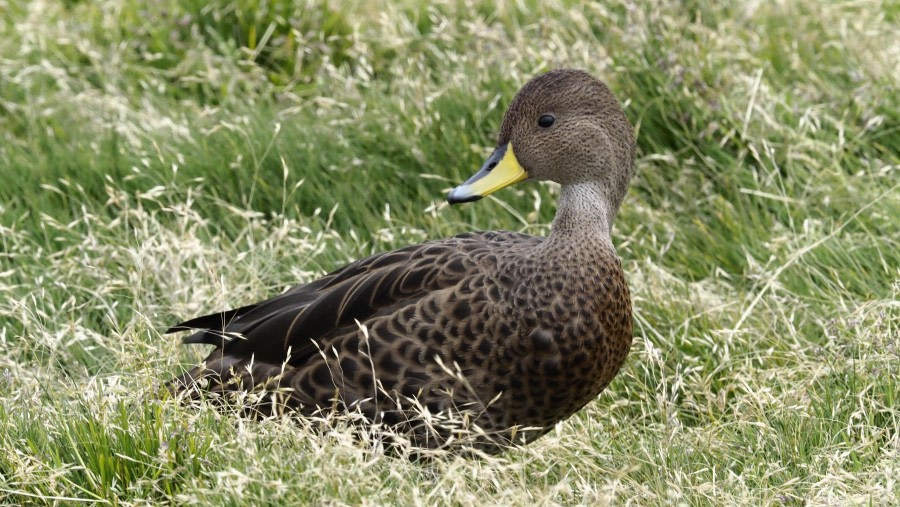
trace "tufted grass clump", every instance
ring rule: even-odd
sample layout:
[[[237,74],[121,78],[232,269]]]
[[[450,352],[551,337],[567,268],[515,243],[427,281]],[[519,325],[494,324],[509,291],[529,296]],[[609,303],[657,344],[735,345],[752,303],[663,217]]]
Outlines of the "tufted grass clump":
[[[729,5],[703,0],[688,3],[535,1],[335,2],[296,0],[161,1],[0,0],[0,503],[404,504],[890,504],[900,502],[900,150],[900,6],[890,2],[763,2]],[[507,229],[546,234],[558,190],[553,184],[519,185],[476,204],[448,208],[445,191],[476,169],[491,150],[506,103],[533,74],[559,66],[584,68],[609,83],[638,131],[638,171],[612,234],[633,292],[636,342],[625,368],[598,400],[530,446],[477,460],[442,451],[417,462],[385,450],[382,439],[337,416],[320,424],[281,418],[253,421],[210,403],[179,404],[164,392],[163,382],[200,360],[205,353],[160,333],[184,317],[250,303],[374,252],[474,229]]]

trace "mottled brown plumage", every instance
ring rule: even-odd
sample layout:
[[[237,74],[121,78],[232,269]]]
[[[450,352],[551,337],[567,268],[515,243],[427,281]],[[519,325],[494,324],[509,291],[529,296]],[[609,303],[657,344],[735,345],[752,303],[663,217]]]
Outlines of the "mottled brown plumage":
[[[611,381],[625,360],[632,341],[631,302],[621,267],[609,233],[632,174],[634,142],[631,126],[607,87],[584,71],[558,70],[534,78],[515,96],[503,120],[497,152],[479,174],[489,174],[508,146],[530,180],[551,180],[562,184],[556,217],[547,239],[506,231],[470,233],[420,244],[359,260],[320,279],[258,304],[183,322],[168,331],[200,329],[184,341],[216,345],[206,362],[172,382],[176,390],[192,393],[254,390],[273,394],[261,408],[286,407],[305,415],[336,408],[358,410],[369,420],[388,424],[423,447],[447,445],[455,430],[420,417],[423,406],[429,414],[451,414],[484,430],[468,443],[493,452],[512,442],[530,442],[595,398]],[[465,201],[481,196],[456,190],[450,200]]]

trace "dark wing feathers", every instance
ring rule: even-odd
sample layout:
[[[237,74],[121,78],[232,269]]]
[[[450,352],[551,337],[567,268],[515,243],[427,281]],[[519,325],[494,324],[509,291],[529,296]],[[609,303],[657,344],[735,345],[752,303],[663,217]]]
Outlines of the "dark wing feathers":
[[[254,304],[222,312],[194,318],[171,327],[165,331],[165,334],[195,329],[221,329],[228,325],[237,317],[257,307],[259,305]]]
[[[185,339],[185,343],[202,343],[216,345],[229,355],[253,355],[258,359],[280,362],[290,346],[292,363],[316,350],[314,341],[344,326],[354,325],[354,319],[361,322],[387,308],[393,308],[459,282],[477,264],[470,254],[488,242],[511,240],[536,240],[530,236],[513,233],[468,233],[456,237],[424,243],[376,255],[354,262],[311,283],[293,288],[285,293],[260,303],[192,319],[172,327],[167,332],[195,329],[201,330]]]
[[[184,338],[184,344],[208,344],[221,346],[223,341],[231,341],[231,335],[246,334],[257,328],[264,322],[274,318],[276,322],[271,322],[268,328],[284,319],[275,318],[286,312],[294,315],[327,293],[326,289],[333,289],[345,281],[369,272],[370,268],[375,267],[381,268],[402,262],[407,259],[405,253],[409,248],[367,258],[350,264],[308,284],[297,286],[280,295],[259,303],[217,313],[201,316],[175,325],[166,330],[165,334],[188,330],[202,330]]]

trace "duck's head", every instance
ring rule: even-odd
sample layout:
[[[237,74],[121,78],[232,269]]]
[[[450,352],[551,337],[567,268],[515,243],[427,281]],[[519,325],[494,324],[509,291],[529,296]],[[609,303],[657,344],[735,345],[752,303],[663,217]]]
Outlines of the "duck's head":
[[[623,111],[607,86],[584,71],[562,68],[535,77],[523,87],[513,99],[503,119],[497,147],[478,172],[447,195],[451,204],[474,201],[512,184],[525,180],[548,180],[567,185],[587,184],[596,186],[604,195],[614,215],[623,199],[633,172],[634,144],[633,130]]]

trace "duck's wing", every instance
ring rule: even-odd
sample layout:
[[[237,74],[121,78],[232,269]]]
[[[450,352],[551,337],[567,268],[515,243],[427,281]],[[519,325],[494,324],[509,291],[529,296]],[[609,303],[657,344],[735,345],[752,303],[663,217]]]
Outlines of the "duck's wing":
[[[319,339],[356,322],[364,323],[371,317],[388,314],[436,291],[457,285],[468,277],[496,270],[497,252],[525,243],[537,243],[542,239],[519,233],[501,231],[469,233],[445,239],[432,241],[372,256],[352,263],[308,284],[296,287],[283,294],[256,304],[192,319],[172,327],[166,333],[187,330],[200,330],[185,339],[185,343],[203,343],[216,345],[224,354],[275,363],[283,361],[290,350],[291,362],[296,364],[318,351]]]

